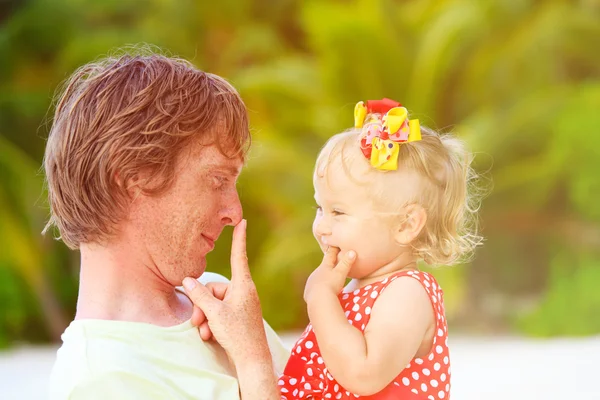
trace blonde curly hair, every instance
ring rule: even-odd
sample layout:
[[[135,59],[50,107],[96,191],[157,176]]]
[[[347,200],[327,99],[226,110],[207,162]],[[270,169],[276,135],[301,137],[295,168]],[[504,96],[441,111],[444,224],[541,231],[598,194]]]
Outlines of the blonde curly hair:
[[[373,206],[384,213],[400,216],[402,208],[409,204],[420,204],[427,212],[427,221],[421,232],[411,245],[416,256],[429,264],[440,265],[451,265],[467,261],[472,257],[475,248],[483,243],[483,237],[478,234],[478,222],[477,215],[483,192],[478,186],[478,177],[471,165],[473,157],[461,140],[450,134],[439,134],[435,131],[426,127],[421,127],[421,140],[400,145],[397,170],[385,171],[375,169],[363,154],[360,148],[360,141],[367,126],[360,129],[351,129],[330,138],[321,151],[316,162],[314,180],[327,176],[327,169],[331,167],[341,168],[352,181],[361,185],[372,194]],[[407,187],[406,182],[407,173],[416,173],[418,178],[418,187]]]

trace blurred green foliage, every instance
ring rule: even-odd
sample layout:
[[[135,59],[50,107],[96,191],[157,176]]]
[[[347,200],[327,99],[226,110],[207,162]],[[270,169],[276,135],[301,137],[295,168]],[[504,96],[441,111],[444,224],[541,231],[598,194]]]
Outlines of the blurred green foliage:
[[[433,271],[444,286],[449,320],[456,329],[500,332],[513,331],[542,336],[599,333],[600,299],[596,287],[600,282],[600,178],[600,134],[600,51],[600,5],[597,1],[449,0],[352,0],[225,0],[208,2],[197,0],[96,1],[86,0],[11,0],[0,4],[0,346],[19,340],[56,340],[75,310],[78,256],[60,243],[39,235],[47,215],[40,169],[54,88],[79,66],[128,43],[149,42],[192,61],[202,69],[222,75],[238,88],[249,107],[254,134],[253,150],[239,186],[249,229],[249,256],[267,320],[277,329],[300,329],[306,322],[302,293],[306,277],[322,257],[312,238],[312,167],[319,148],[329,136],[350,126],[355,101],[385,97],[401,100],[424,125],[460,134],[478,154],[475,166],[494,182],[494,189],[484,204],[480,215],[487,242],[470,265]],[[226,231],[209,259],[209,268],[227,275],[231,231]]]

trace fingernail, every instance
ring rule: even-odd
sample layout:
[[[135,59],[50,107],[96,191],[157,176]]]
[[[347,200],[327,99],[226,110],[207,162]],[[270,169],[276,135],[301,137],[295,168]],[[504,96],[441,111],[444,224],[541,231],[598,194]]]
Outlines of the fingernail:
[[[194,279],[189,277],[187,277],[182,281],[183,285],[186,290],[192,290],[196,287],[198,283],[197,280]]]
[[[353,251],[349,251],[347,254],[348,258],[351,260],[355,258],[356,257],[356,253]]]

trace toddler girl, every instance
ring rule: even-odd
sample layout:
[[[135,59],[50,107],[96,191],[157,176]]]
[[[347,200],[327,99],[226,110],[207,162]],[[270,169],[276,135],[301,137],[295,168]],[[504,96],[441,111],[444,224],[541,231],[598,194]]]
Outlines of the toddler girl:
[[[465,259],[482,240],[476,233],[475,210],[470,192],[472,173],[470,166],[471,157],[458,139],[419,126],[418,120],[409,120],[406,108],[388,98],[377,101],[359,102],[355,109],[355,128],[330,138],[318,157],[313,178],[317,211],[313,226],[314,236],[326,255],[323,263],[308,278],[305,295],[310,323],[294,347],[284,373],[279,380],[282,399],[449,399],[451,370],[442,290],[433,276],[418,269],[417,261],[422,260],[428,264],[451,265]],[[343,288],[347,277],[353,279]],[[334,268],[338,256],[342,262]]]

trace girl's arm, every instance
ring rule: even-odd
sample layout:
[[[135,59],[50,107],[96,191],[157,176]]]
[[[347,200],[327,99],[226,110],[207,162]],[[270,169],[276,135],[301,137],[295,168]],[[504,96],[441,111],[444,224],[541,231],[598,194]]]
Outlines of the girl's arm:
[[[326,366],[335,379],[347,390],[359,395],[371,395],[380,391],[392,381],[406,366],[416,354],[428,330],[435,328],[435,320],[432,305],[428,295],[419,282],[409,277],[400,277],[390,284],[380,296],[373,307],[370,320],[363,334],[357,329],[349,324],[335,292],[326,290],[315,290],[306,298],[309,316]]]

